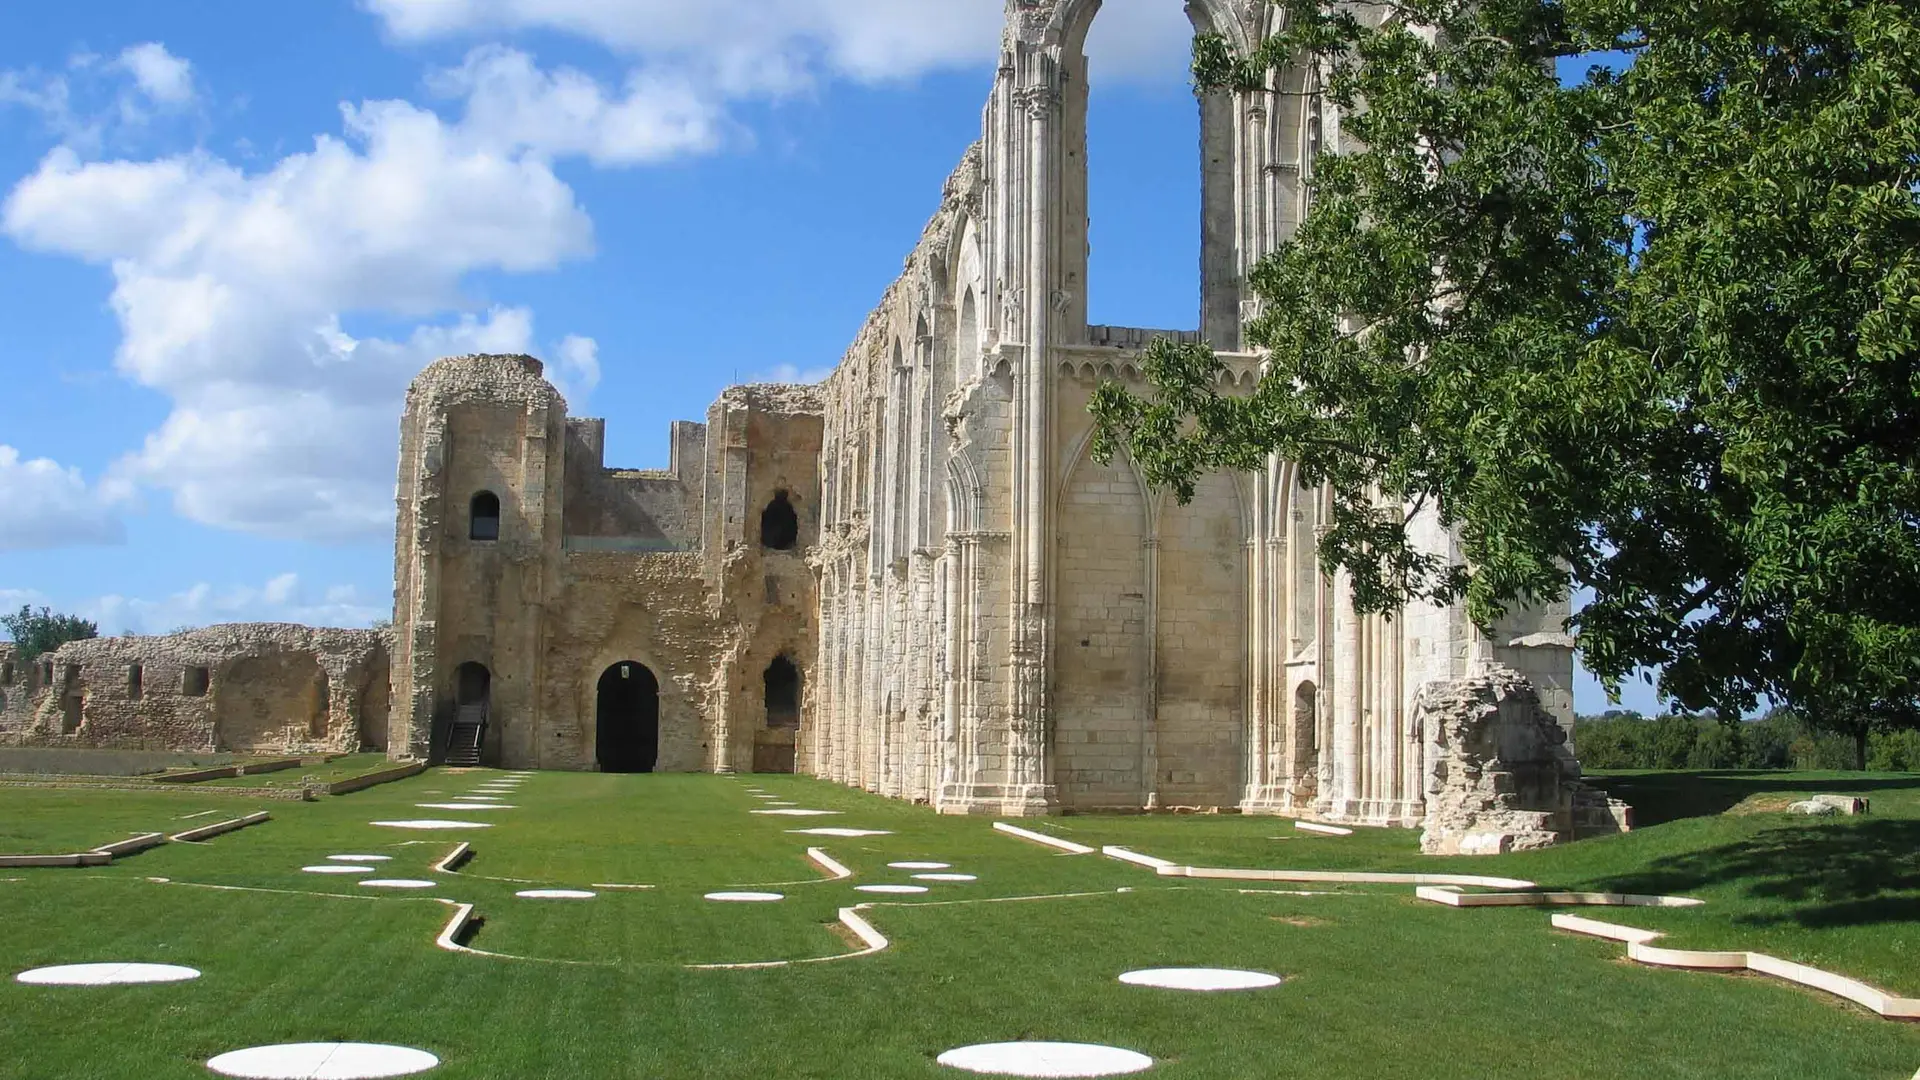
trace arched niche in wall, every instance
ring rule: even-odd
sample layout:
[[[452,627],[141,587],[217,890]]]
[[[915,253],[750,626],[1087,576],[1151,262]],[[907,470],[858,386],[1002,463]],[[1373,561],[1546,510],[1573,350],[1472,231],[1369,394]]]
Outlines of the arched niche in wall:
[[[480,491],[473,496],[470,502],[469,525],[469,540],[484,542],[498,541],[501,534],[501,505],[499,497],[490,491]]]
[[[786,655],[781,654],[771,662],[763,674],[764,697],[767,727],[775,729],[797,729],[800,724],[800,711],[802,680],[801,672]]]
[[[783,489],[777,491],[762,512],[760,522],[760,544],[768,550],[791,551],[797,546],[799,535],[799,520],[797,512],[792,504],[790,492]]]

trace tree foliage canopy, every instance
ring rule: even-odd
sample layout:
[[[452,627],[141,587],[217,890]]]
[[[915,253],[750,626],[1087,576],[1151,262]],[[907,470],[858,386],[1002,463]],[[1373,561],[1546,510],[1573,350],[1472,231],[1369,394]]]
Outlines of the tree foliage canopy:
[[[4,626],[15,645],[19,662],[29,664],[40,655],[52,652],[68,642],[96,638],[99,631],[95,623],[72,615],[56,614],[44,606],[36,612],[28,605],[23,605],[16,614],[0,615],[0,626]]]
[[[1359,608],[1387,612],[1408,601],[1464,602],[1484,626],[1508,607],[1591,589],[1592,600],[1573,620],[1587,667],[1613,686],[1641,666],[1662,666],[1662,691],[1687,707],[1740,715],[1761,697],[1910,723],[1920,692],[1920,87],[1920,8],[1881,0],[1389,0],[1324,8],[1313,0],[1283,0],[1285,30],[1245,57],[1213,37],[1197,42],[1195,72],[1202,89],[1268,85],[1270,71],[1305,64],[1340,130],[1335,150],[1310,163],[1308,213],[1294,236],[1250,274],[1263,307],[1246,336],[1271,362],[1252,396],[1221,394],[1212,350],[1159,341],[1148,353],[1149,395],[1105,385],[1094,399],[1103,455],[1124,445],[1152,480],[1185,495],[1207,470],[1260,468],[1271,455],[1297,463],[1303,482],[1332,488],[1334,514],[1321,562],[1350,574]],[[1409,545],[1406,508],[1432,505],[1461,539],[1461,564]],[[1556,61],[1611,52],[1632,57],[1622,71],[1596,65],[1576,86],[1560,82]]]

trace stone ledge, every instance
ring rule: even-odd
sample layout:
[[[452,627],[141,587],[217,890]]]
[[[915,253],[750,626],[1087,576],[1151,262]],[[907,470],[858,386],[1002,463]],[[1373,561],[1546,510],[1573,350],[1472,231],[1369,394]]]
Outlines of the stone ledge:
[[[1465,893],[1449,887],[1422,886],[1415,890],[1418,899],[1460,908],[1515,906],[1608,906],[1631,907],[1690,907],[1703,905],[1704,901],[1687,897],[1608,893],[1532,891],[1525,892]]]
[[[422,761],[382,770],[330,784],[325,793],[332,795],[343,795],[352,793],[385,783],[417,776],[430,766]]]
[[[1716,971],[1749,970],[1844,998],[1886,1019],[1920,1020],[1920,999],[1901,997],[1838,974],[1760,953],[1683,950],[1658,947],[1650,943],[1662,937],[1661,933],[1565,915],[1553,915],[1551,920],[1553,927],[1571,932],[1625,942],[1631,960],[1653,966]]]
[[[1010,825],[1004,822],[995,822],[992,827],[997,831],[1061,850],[1070,854],[1081,855],[1093,853],[1096,849],[1092,847],[1046,834]]]
[[[270,820],[271,814],[265,811],[261,811],[246,816],[205,826],[173,835],[170,839],[177,842],[195,842],[219,836]]]
[[[1532,889],[1536,883],[1524,880],[1470,875],[1371,872],[1351,872],[1243,869],[1235,868],[1199,868],[1187,866],[1167,866],[1157,871],[1162,876],[1208,879],[1362,884],[1385,884],[1474,887],[1504,889]]]

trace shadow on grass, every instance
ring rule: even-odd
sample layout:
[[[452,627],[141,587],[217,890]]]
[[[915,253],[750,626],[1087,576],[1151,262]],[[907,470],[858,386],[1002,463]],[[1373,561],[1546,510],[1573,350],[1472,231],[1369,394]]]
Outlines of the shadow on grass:
[[[1792,906],[1787,912],[1762,911],[1736,916],[1735,921],[1758,925],[1792,923],[1809,929],[1920,921],[1920,820],[1877,820],[1855,824],[1800,824],[1765,830],[1738,842],[1659,859],[1638,872],[1605,878],[1604,889],[1632,893],[1685,894],[1706,886],[1736,886],[1749,900]]]
[[[1880,793],[1920,791],[1920,776],[1895,776],[1863,774],[1816,777],[1760,771],[1677,771],[1673,772],[1589,775],[1586,780],[1634,806],[1636,827],[1647,827],[1685,818],[1718,815],[1757,795],[1776,795],[1797,799],[1821,793],[1853,794],[1871,798]]]

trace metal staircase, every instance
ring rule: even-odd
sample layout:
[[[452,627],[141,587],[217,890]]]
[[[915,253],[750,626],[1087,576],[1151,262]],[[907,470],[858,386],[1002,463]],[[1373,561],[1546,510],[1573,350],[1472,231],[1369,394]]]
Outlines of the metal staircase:
[[[481,763],[481,751],[487,719],[487,705],[461,705],[452,726],[446,763],[452,767],[478,767]]]

